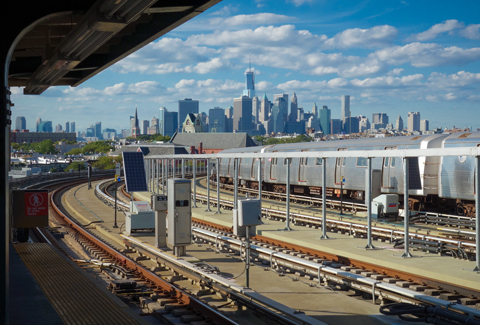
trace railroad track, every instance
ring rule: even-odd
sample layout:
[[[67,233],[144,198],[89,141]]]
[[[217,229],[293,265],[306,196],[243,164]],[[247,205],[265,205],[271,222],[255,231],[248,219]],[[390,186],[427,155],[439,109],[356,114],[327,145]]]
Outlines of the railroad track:
[[[51,204],[56,213],[67,224],[70,235],[78,240],[84,248],[92,253],[96,259],[95,266],[100,267],[110,280],[109,289],[115,294],[137,300],[139,305],[147,311],[142,316],[161,316],[164,321],[170,318],[187,322],[196,321],[212,322],[212,324],[237,324],[234,320],[227,317],[216,309],[228,313],[236,313],[243,306],[256,311],[256,313],[279,324],[307,324],[311,321],[303,322],[302,318],[311,319],[303,315],[290,318],[269,306],[262,306],[252,303],[250,299],[243,297],[241,293],[233,293],[228,286],[210,286],[208,280],[197,274],[189,273],[171,261],[163,261],[158,257],[148,258],[148,252],[127,242],[127,248],[120,249],[111,244],[104,243],[93,230],[84,228],[74,220],[68,217],[60,206],[59,196],[68,188],[64,186],[52,193]],[[203,303],[202,300],[210,300],[209,304]],[[206,268],[203,264],[197,269]]]
[[[453,310],[461,315],[467,315],[476,321],[480,318],[480,310],[468,307],[480,303],[480,292],[470,288],[448,283],[385,267],[328,253],[275,240],[260,236],[255,236],[251,246],[254,261],[261,267],[269,266],[271,271],[289,276],[296,280],[303,279],[313,280],[316,286],[329,286],[334,285],[337,289],[353,291],[353,295],[366,295],[373,303],[384,304],[390,302],[408,303],[425,306],[433,305]],[[212,246],[215,250],[223,252],[239,252],[242,256],[245,252],[245,242],[232,234],[230,229],[192,218],[194,225],[192,229],[196,241],[207,243]],[[132,246],[141,248],[141,244],[133,239],[127,239]],[[122,203],[123,208],[127,208],[126,204]]]

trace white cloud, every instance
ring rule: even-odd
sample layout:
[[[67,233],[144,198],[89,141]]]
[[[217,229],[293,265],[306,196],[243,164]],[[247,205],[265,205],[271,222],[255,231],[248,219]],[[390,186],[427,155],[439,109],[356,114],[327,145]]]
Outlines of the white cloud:
[[[461,65],[476,61],[480,59],[480,47],[468,49],[464,49],[454,46],[445,48],[438,44],[432,43],[423,43],[416,42],[401,46],[396,46],[390,47],[377,51],[370,55],[376,57],[390,64],[394,64],[396,65],[408,62],[415,67],[427,67],[447,65]]]
[[[399,75],[405,70],[402,68],[396,68],[394,69],[387,73],[390,75]]]
[[[293,3],[297,7],[302,5],[306,3],[313,3],[313,0],[287,0],[287,4],[289,2]]]
[[[433,26],[424,32],[412,35],[409,39],[411,41],[423,41],[430,40],[436,38],[438,34],[447,32],[451,32],[464,26],[464,24],[454,19],[450,19],[452,20],[447,20],[439,24]]]
[[[418,87],[422,83],[420,81],[425,77],[421,74],[414,74],[416,75],[411,75],[400,77],[385,76],[373,78],[368,78],[361,80],[355,79],[350,82],[355,86],[365,88],[392,88],[390,87],[399,88],[410,86]]]
[[[259,91],[266,91],[266,90],[271,88],[272,87],[272,83],[267,81],[261,81],[257,83],[256,84],[256,90]],[[256,95],[260,97],[258,93]]]
[[[397,36],[397,28],[387,25],[377,26],[368,29],[359,29],[361,28],[348,29],[325,41],[326,46],[334,48],[347,48],[358,47],[356,48],[375,47],[390,45]]]
[[[192,69],[196,72],[200,74],[204,74],[213,72],[223,67],[224,65],[219,58],[214,58],[207,62],[200,62]]]
[[[449,93],[444,96],[445,100],[449,101],[454,100],[458,97],[453,93]]]
[[[472,73],[470,72],[460,71],[453,74],[448,75],[444,73],[433,72],[428,79],[429,83],[433,86],[437,88],[442,88],[463,87],[468,86],[476,83],[480,83],[480,73]]]
[[[349,83],[347,79],[343,78],[335,78],[328,81],[328,86],[332,88],[338,88],[347,86]]]
[[[323,88],[327,86],[327,82],[325,81],[310,81],[312,80],[304,81],[293,80],[277,85],[276,87],[281,90],[285,91],[289,91],[296,90],[294,91],[307,90],[314,90]]]
[[[238,15],[230,17],[224,18],[215,18],[209,19],[209,24],[210,24],[216,27],[222,27],[221,25],[229,26],[252,25],[266,25],[277,24],[285,22],[292,19],[292,18],[284,15],[280,15],[271,13],[257,13],[259,14],[243,15]]]
[[[464,29],[460,31],[460,35],[469,39],[476,40],[480,40],[480,24],[470,24]]]
[[[435,102],[439,101],[438,100],[438,97],[433,95],[427,95],[425,99],[428,101]]]
[[[196,82],[195,81],[194,79],[183,79],[181,80],[175,84],[175,88],[179,89],[180,88],[184,88],[194,86]]]
[[[128,88],[126,84],[124,83],[118,83],[120,84],[116,84],[113,86],[107,87],[104,89],[104,93],[109,96],[121,94],[126,92]]]

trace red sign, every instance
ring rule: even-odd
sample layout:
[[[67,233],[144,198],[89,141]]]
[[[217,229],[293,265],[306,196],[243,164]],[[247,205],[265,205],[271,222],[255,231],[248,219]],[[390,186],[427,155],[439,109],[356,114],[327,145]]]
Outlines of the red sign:
[[[48,216],[48,192],[25,192],[25,216]]]

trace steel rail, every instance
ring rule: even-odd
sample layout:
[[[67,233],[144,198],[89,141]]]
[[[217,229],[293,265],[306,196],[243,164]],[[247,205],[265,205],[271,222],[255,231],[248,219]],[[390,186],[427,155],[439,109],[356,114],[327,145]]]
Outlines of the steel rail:
[[[158,277],[157,275],[124,255],[120,252],[105,243],[91,234],[74,220],[65,215],[55,203],[55,197],[56,193],[70,186],[67,185],[53,191],[50,199],[51,205],[58,215],[62,217],[68,225],[68,226],[76,231],[93,244],[106,253],[119,263],[140,273],[141,277],[154,284],[160,289],[166,292],[186,305],[199,312],[205,317],[210,319],[214,322],[220,324],[238,324],[209,306],[206,305],[201,302],[180,289]]]

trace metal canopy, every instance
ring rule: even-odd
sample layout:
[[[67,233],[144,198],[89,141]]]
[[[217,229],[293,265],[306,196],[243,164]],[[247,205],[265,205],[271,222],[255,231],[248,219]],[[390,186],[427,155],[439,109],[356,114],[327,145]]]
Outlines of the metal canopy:
[[[301,157],[324,158],[349,157],[382,158],[380,157],[427,157],[450,156],[480,156],[480,147],[459,147],[457,148],[445,148],[423,149],[408,149],[386,150],[369,150],[323,151],[282,152],[273,152],[259,153],[249,152],[206,154],[173,155],[151,156],[145,159],[160,159],[164,158],[187,159],[203,159],[226,158],[244,158],[248,157],[259,158],[297,158]]]
[[[51,86],[66,85],[77,86],[132,53],[206,10],[222,0],[184,0],[168,1],[146,0],[102,0],[92,1],[84,0],[69,4],[59,1],[57,6],[54,0],[48,4],[54,9],[44,18],[31,25],[17,41],[13,53],[8,75],[8,86],[25,86],[24,94],[40,94]],[[22,1],[10,1],[4,10],[15,12],[20,10],[43,11],[46,6],[43,2],[29,2],[22,5]]]

